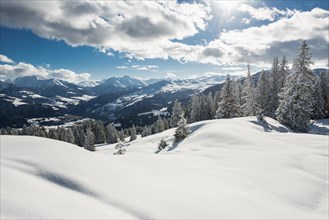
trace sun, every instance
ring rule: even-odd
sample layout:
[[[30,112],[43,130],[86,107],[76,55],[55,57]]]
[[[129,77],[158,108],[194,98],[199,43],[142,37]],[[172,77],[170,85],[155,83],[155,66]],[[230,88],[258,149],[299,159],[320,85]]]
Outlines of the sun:
[[[233,14],[236,9],[242,1],[236,0],[220,0],[215,2],[217,10],[219,10],[220,13],[228,15]]]

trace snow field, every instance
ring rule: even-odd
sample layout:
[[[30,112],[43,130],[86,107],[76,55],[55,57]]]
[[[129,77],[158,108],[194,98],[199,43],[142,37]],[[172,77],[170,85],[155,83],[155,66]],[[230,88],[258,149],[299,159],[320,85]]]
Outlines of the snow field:
[[[268,126],[259,122],[253,117],[242,118],[205,121],[192,124],[190,136],[178,144],[173,144],[174,129],[126,143],[126,155],[113,155],[115,144],[98,147],[96,152],[92,153],[71,144],[43,138],[23,136],[1,136],[1,218],[76,218],[171,219],[328,219],[328,136],[322,135],[292,133],[273,119],[267,118]],[[161,138],[167,139],[169,146],[159,153],[155,154]]]

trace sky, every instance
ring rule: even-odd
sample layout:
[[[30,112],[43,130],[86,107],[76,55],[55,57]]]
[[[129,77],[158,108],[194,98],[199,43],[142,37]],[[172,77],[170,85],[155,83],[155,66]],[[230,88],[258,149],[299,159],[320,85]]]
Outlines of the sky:
[[[246,75],[246,64],[250,63],[252,72],[270,68],[275,55],[281,59],[284,54],[291,65],[302,41],[306,40],[311,49],[314,64],[313,68],[325,67],[328,61],[329,23],[329,4],[327,0],[273,0],[267,1],[251,0],[237,1],[231,0],[201,1],[76,1],[0,0],[0,78],[11,78],[36,74],[45,78],[55,78],[75,82],[90,80],[98,80],[111,77],[128,75],[141,78],[183,78],[210,73],[240,75]]]

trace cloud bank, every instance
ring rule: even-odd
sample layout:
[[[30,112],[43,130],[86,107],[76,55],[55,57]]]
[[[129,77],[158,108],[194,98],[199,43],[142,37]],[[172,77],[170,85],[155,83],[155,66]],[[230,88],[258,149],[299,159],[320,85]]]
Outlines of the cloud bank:
[[[112,51],[122,53],[129,58],[133,58],[141,60],[158,58],[163,59],[173,59],[183,63],[190,62],[219,65],[234,65],[249,61],[257,65],[268,65],[272,60],[273,56],[280,56],[284,54],[290,59],[295,56],[299,43],[303,40],[308,41],[313,52],[315,61],[327,60],[328,54],[328,24],[329,12],[318,7],[310,11],[295,11],[264,7],[256,8],[243,3],[235,12],[245,13],[249,16],[244,18],[246,22],[251,20],[266,21],[271,22],[260,26],[254,26],[220,32],[216,38],[209,41],[205,44],[190,44],[184,43],[184,39],[192,37],[201,32],[207,31],[208,25],[212,18],[212,9],[208,3],[200,2],[191,2],[179,3],[175,1],[143,1],[139,2],[131,1],[36,1],[32,4],[27,1],[4,1],[1,5],[1,25],[5,27],[30,29],[34,33],[43,38],[65,41],[68,45],[75,46],[87,45],[96,48],[105,53],[113,55]]]
[[[20,62],[16,64],[13,63],[9,64],[0,64],[1,76],[1,78],[8,79],[19,77],[36,75],[47,79],[53,78],[63,80],[74,83],[77,83],[83,81],[90,80],[91,76],[89,73],[76,73],[70,70],[65,69],[61,69],[51,70],[51,69],[39,66],[37,67],[31,64],[23,62]],[[2,55],[5,57],[7,56]],[[12,59],[7,58],[10,60]]]

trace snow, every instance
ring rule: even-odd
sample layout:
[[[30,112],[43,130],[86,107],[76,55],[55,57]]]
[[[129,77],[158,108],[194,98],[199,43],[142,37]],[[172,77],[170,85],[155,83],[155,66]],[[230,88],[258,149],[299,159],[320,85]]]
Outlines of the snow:
[[[170,114],[169,113],[167,110],[167,107],[166,107],[159,110],[154,110],[147,112],[139,113],[138,116],[145,115],[153,114],[154,116],[163,115],[165,116]]]
[[[310,131],[309,132],[314,134],[318,134],[329,135],[329,118],[325,118],[327,119],[311,120],[311,122],[309,127]]]
[[[84,101],[88,101],[96,97],[97,96],[84,95],[83,96],[77,97],[73,97],[71,98],[79,100]]]
[[[111,219],[267,219],[328,219],[328,137],[324,135],[293,133],[273,119],[267,118],[269,126],[257,121],[254,117],[213,120],[191,124],[191,135],[179,144],[172,144],[174,129],[126,143],[126,155],[113,155],[114,145],[98,147],[96,152],[90,152],[71,144],[43,138],[23,136],[1,136],[1,218],[53,218],[60,219],[71,218],[98,219],[102,218]],[[155,155],[160,138],[166,139],[169,144],[168,148]]]
[[[16,107],[20,105],[25,105],[29,103],[25,103],[22,99],[10,96],[7,96],[5,100],[6,100],[10,102],[15,106],[16,106]]]

